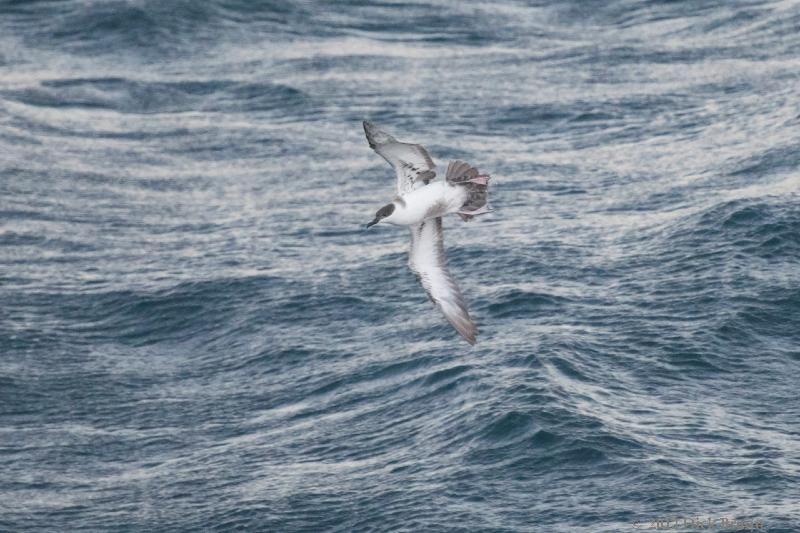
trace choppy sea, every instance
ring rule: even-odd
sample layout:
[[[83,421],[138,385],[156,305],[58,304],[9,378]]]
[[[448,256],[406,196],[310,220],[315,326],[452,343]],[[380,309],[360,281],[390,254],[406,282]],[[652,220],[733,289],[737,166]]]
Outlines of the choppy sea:
[[[699,529],[701,522],[722,530],[800,531],[800,3],[794,1],[449,1],[349,2],[90,0],[0,1],[0,531],[575,532]],[[454,217],[444,221],[449,264],[479,325],[478,345],[467,346],[434,310],[406,265],[408,231],[398,227],[362,228],[393,195],[392,169],[367,147],[360,124],[370,119],[402,140],[424,144],[442,171],[450,159],[464,159],[493,176],[493,213],[466,224]]]

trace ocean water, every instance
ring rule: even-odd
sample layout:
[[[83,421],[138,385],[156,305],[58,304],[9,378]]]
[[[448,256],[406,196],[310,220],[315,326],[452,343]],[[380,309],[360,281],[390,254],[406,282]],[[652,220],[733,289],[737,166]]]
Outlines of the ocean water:
[[[793,1],[647,1],[347,2],[90,0],[24,1],[0,1],[0,531],[69,531],[480,532],[694,530],[709,522],[718,530],[800,531],[800,3]],[[449,266],[467,298],[480,330],[476,347],[467,346],[433,309],[406,264],[407,230],[363,225],[393,196],[393,171],[367,147],[360,124],[371,119],[402,140],[425,144],[442,172],[450,159],[461,158],[493,175],[492,213],[465,224],[455,217],[444,220]]]

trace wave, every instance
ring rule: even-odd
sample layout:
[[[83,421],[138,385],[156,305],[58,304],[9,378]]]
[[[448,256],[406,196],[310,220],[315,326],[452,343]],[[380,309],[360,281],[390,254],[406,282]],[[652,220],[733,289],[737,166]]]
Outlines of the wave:
[[[106,109],[124,113],[148,114],[159,113],[202,112],[227,113],[268,111],[280,109],[283,113],[293,108],[299,111],[309,105],[309,97],[302,92],[289,86],[266,83],[246,83],[220,80],[210,81],[151,82],[120,78],[79,79],[44,80],[39,87],[27,89],[6,91],[1,94],[5,98],[28,105],[41,107]]]

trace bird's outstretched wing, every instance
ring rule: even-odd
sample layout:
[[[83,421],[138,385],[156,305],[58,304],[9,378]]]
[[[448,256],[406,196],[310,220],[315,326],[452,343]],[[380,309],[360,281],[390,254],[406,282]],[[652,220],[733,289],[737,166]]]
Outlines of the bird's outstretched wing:
[[[412,190],[418,185],[426,184],[435,177],[435,166],[427,151],[420,145],[400,142],[386,132],[382,131],[370,122],[364,121],[363,126],[370,147],[392,165],[396,173],[397,179],[397,194],[402,195]]]
[[[443,314],[448,321],[468,343],[475,344],[477,330],[469,314],[467,306],[459,288],[447,269],[443,243],[442,218],[436,218],[427,220],[411,227],[412,238],[409,259],[409,265],[418,277],[432,302]]]

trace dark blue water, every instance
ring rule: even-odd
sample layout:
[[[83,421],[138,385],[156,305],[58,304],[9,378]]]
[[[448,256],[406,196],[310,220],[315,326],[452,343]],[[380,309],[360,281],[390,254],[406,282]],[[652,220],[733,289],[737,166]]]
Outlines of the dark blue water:
[[[0,2],[0,531],[632,531],[660,520],[748,520],[776,532],[800,531],[800,7],[792,1],[427,2],[70,1]],[[445,221],[449,262],[480,326],[478,345],[470,347],[439,317],[406,266],[407,230],[385,226],[366,232],[361,228],[393,194],[393,173],[363,139],[362,119],[374,120],[401,139],[425,144],[440,167],[459,157],[492,174],[494,212],[467,225],[454,217]]]

